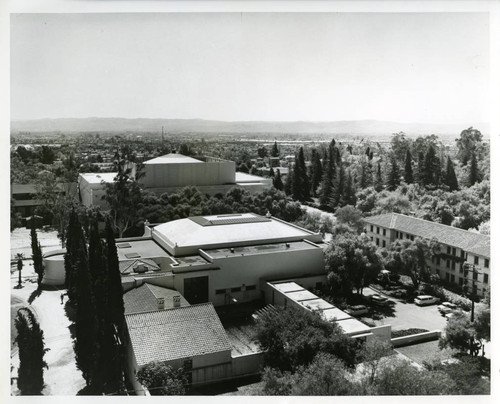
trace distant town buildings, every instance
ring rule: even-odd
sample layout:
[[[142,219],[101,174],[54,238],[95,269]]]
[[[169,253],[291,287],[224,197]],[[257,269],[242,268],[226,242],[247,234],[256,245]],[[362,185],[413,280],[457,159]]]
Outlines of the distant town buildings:
[[[390,213],[364,218],[366,234],[380,247],[387,247],[396,240],[407,239],[413,240],[417,237],[428,239],[436,238],[441,245],[441,253],[427,262],[431,273],[437,274],[440,278],[448,282],[462,286],[466,281],[470,292],[483,297],[490,283],[490,236],[468,231],[454,227],[396,213]],[[464,276],[468,270],[468,277]]]

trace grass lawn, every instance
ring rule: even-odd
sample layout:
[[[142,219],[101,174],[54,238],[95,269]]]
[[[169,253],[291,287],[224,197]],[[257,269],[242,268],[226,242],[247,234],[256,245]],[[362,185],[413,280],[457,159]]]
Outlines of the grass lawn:
[[[426,342],[409,346],[401,347],[394,349],[398,352],[406,356],[417,363],[422,365],[426,362],[441,361],[452,358],[455,351],[451,349],[447,348],[442,350],[438,348],[438,340]]]

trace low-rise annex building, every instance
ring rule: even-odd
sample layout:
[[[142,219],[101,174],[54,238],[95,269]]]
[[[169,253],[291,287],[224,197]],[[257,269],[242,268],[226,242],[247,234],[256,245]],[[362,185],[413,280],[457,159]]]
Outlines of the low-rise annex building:
[[[214,157],[204,156],[191,157],[175,153],[171,153],[144,162],[144,174],[138,181],[142,187],[159,195],[166,193],[176,192],[187,186],[194,186],[204,193],[209,195],[226,194],[233,186],[239,186],[253,193],[261,192],[272,186],[272,179],[265,178],[236,171],[235,162]],[[83,204],[87,206],[95,205],[105,207],[105,202],[102,198],[105,194],[105,184],[113,182],[117,173],[84,173],[79,175],[78,182],[80,197]],[[131,166],[132,174],[135,167]]]
[[[428,239],[436,238],[440,244],[441,250],[440,254],[426,261],[431,272],[447,282],[462,286],[466,280],[470,291],[479,296],[484,296],[490,284],[490,237],[485,235],[409,216],[396,213],[389,213],[370,217],[364,219],[366,233],[378,247],[387,247],[396,240],[407,239],[413,240],[417,237]],[[465,275],[467,269],[469,269],[467,279]],[[472,272],[473,267],[476,273]]]

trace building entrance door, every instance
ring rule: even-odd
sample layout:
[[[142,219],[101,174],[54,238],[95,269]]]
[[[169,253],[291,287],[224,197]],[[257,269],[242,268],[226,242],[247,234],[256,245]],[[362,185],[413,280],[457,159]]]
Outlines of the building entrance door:
[[[204,303],[208,302],[208,276],[204,276],[198,277],[184,279],[184,296],[187,301],[191,304],[195,304]]]

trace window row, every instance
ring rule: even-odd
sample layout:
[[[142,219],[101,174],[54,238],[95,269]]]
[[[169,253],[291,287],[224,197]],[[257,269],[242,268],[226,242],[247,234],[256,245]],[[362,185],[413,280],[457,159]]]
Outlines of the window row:
[[[241,285],[243,286],[224,289],[217,289],[215,292],[217,295],[229,293],[234,293],[243,291],[249,291],[256,290],[256,285]]]

